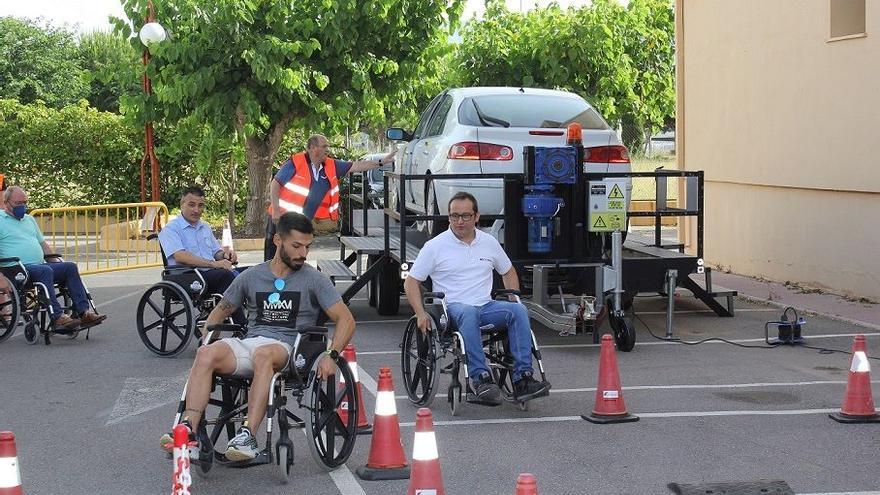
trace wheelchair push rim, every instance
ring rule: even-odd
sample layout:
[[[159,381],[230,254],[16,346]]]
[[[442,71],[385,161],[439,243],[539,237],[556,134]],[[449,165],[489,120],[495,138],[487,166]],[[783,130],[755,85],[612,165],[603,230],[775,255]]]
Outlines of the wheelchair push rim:
[[[19,295],[14,285],[10,281],[8,290],[4,295],[9,299],[4,302],[0,303],[0,343],[13,335],[18,323],[21,311]]]
[[[195,310],[188,293],[176,283],[164,281],[151,286],[144,294],[138,304],[136,318],[138,334],[144,344],[151,352],[164,357],[173,357],[182,352],[187,346],[194,332],[195,322]]]
[[[439,371],[437,367],[438,363],[437,348],[438,343],[436,327],[432,318],[429,318],[429,331],[424,333],[419,330],[417,323],[417,319],[414,315],[407,323],[401,347],[401,365],[404,386],[411,402],[422,407],[428,407],[432,402],[436,393]]]
[[[347,461],[353,449],[357,438],[358,406],[358,399],[355,389],[355,380],[346,360],[340,356],[335,362],[336,372],[330,379],[320,379],[317,375],[318,364],[323,360],[323,356],[314,361],[311,368],[305,396],[305,417],[307,433],[310,437],[307,442],[312,456],[318,464],[328,470],[336,469]],[[341,416],[340,409],[346,410],[347,414]],[[344,379],[344,385],[338,382],[340,377]],[[342,416],[347,417],[344,422]]]

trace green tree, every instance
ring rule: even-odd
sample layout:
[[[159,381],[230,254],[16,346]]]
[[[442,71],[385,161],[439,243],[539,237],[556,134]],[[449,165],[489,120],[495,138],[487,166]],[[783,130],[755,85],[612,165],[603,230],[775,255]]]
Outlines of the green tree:
[[[172,121],[192,115],[222,134],[238,133],[243,139],[248,170],[247,231],[254,235],[260,234],[265,216],[266,189],[274,159],[290,127],[321,130],[332,135],[348,124],[357,129],[359,122],[380,121],[394,104],[385,99],[399,96],[410,82],[406,76],[419,73],[419,66],[424,64],[427,50],[452,27],[446,19],[458,19],[462,1],[428,0],[417,2],[405,0],[329,0],[284,2],[249,0],[169,2],[155,1],[158,21],[172,34],[169,41],[150,48],[155,59],[148,70],[154,83],[155,97],[136,101],[141,119],[162,116]],[[147,0],[123,0],[123,8],[136,27],[143,24]],[[115,23],[120,33],[133,34],[130,27],[120,20]]]
[[[456,46],[449,85],[461,86],[484,85],[534,86],[572,91],[587,98],[613,126],[619,123],[637,128],[636,138],[661,126],[665,119],[674,114],[674,78],[673,16],[671,0],[631,0],[626,8],[615,0],[594,0],[590,6],[564,10],[555,5],[522,13],[508,11],[502,1],[493,0],[488,3],[485,18],[467,23],[462,31],[462,42]],[[639,142],[629,140],[630,149],[640,149]]]
[[[139,53],[128,40],[118,34],[97,31],[81,35],[78,46],[78,62],[83,71],[83,76],[89,85],[87,99],[92,106],[102,111],[119,112],[119,100],[122,95],[136,95],[142,91],[139,78],[143,71]]]
[[[55,28],[48,25],[42,26],[34,21],[3,16],[0,20],[0,98],[16,99],[25,104],[31,103],[41,100],[51,107],[58,108],[75,103],[88,95],[88,88],[83,78],[83,72],[78,63],[76,40],[72,32],[62,28]]]

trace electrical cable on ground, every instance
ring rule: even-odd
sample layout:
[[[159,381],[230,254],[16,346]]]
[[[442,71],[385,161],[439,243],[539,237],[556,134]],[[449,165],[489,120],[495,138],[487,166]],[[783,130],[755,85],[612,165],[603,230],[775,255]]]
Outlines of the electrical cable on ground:
[[[774,324],[779,325],[789,325],[797,321],[797,313],[795,312],[795,319],[791,321],[787,320],[785,315],[789,310],[794,311],[794,308],[788,307],[783,311],[783,318],[777,321],[769,321],[764,324],[766,345],[752,345],[744,344],[718,337],[712,337],[696,341],[688,341],[677,338],[673,338],[669,339],[657,336],[651,329],[649,325],[632,309],[634,318],[641,322],[650,335],[654,338],[658,340],[692,346],[714,341],[725,343],[739,347],[753,349],[774,349],[783,346],[796,347],[800,347],[817,350],[821,354],[827,354],[838,353],[852,355],[851,351],[814,346],[799,343],[795,345],[781,341],[777,342],[769,342],[769,326]],[[868,356],[868,359],[880,361],[880,357]]]

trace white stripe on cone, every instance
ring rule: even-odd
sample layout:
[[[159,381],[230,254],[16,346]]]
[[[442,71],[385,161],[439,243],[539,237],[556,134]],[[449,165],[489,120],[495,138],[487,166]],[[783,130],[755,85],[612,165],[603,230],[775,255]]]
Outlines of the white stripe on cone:
[[[378,391],[376,401],[375,416],[392,416],[397,415],[395,399],[393,391]]]
[[[348,363],[354,378],[355,383],[359,383],[359,379],[358,368],[357,364],[355,361],[351,361]],[[340,378],[339,379],[340,383],[345,383],[345,381],[344,377],[340,374]]]
[[[413,460],[416,461],[430,461],[439,459],[435,435],[433,431],[425,432],[420,432],[416,431],[414,437]]]
[[[851,372],[867,373],[870,372],[870,364],[866,355],[864,351],[856,351],[853,355],[851,366]]]
[[[2,457],[0,460],[0,489],[9,488],[15,488],[21,486],[21,481],[18,461],[18,457]]]

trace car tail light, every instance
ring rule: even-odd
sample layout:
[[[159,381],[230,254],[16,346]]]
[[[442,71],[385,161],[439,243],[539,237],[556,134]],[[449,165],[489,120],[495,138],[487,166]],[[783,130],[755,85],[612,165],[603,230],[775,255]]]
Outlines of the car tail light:
[[[513,151],[510,147],[488,143],[472,142],[460,142],[451,146],[447,156],[448,159],[469,160],[489,160],[508,161],[513,159]]]
[[[606,163],[629,164],[630,162],[628,151],[625,146],[617,145],[611,146],[603,146],[584,148],[584,163]]]

